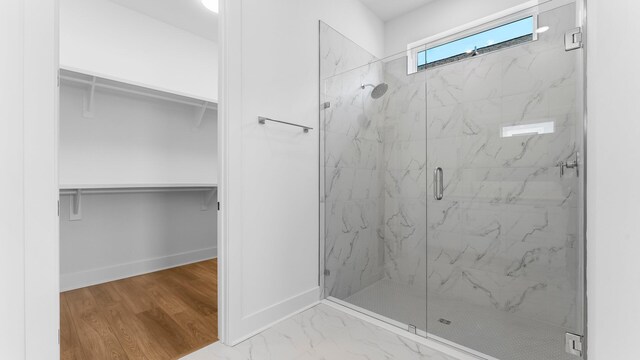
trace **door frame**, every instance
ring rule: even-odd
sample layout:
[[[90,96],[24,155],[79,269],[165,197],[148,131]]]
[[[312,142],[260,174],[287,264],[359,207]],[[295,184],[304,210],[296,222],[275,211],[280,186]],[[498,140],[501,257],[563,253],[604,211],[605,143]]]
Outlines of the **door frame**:
[[[8,98],[22,105],[22,118],[9,121],[22,121],[23,136],[11,139],[12,146],[23,151],[22,168],[10,168],[8,173],[23,175],[23,191],[8,200],[12,209],[23,209],[22,235],[14,240],[23,242],[24,256],[13,260],[15,266],[24,268],[24,333],[19,337],[25,340],[19,344],[8,344],[9,348],[23,345],[22,358],[30,360],[47,359],[58,359],[60,355],[59,340],[59,272],[58,161],[58,42],[59,0],[11,0],[21,3],[21,9],[10,15],[19,18],[23,25],[23,33],[11,34],[22,41],[22,52],[12,52],[10,56],[21,57],[23,64],[21,89],[13,89]]]
[[[11,110],[23,116],[13,120],[22,122],[22,132],[10,139],[9,147],[16,149],[17,161],[2,165],[9,174],[16,174],[23,184],[22,188],[15,189],[6,206],[8,211],[21,212],[18,218],[22,222],[8,233],[19,243],[11,248],[13,257],[8,266],[19,270],[1,275],[3,283],[14,284],[10,290],[15,298],[9,304],[17,315],[10,318],[13,323],[11,336],[0,338],[0,344],[12,358],[29,360],[56,359],[60,358],[59,301],[60,291],[59,234],[58,145],[59,111],[59,0],[11,0],[10,4],[1,5],[16,22],[22,30],[10,35],[15,41],[11,43],[9,63],[23,64],[23,70],[15,69],[18,75],[11,84],[17,86],[2,94],[12,106]],[[219,308],[225,309],[226,270],[225,242],[220,239],[219,265],[221,284],[219,291]],[[219,311],[219,331],[223,340],[227,325],[225,311]],[[223,33],[227,23],[221,10],[219,29]],[[224,131],[219,131],[219,139],[224,142],[226,138]],[[226,87],[221,83],[219,88],[223,91]],[[226,51],[222,50],[220,58],[224,57]],[[220,70],[223,75],[224,66],[220,65]],[[225,233],[219,229],[219,236]],[[222,171],[219,177],[224,178]]]

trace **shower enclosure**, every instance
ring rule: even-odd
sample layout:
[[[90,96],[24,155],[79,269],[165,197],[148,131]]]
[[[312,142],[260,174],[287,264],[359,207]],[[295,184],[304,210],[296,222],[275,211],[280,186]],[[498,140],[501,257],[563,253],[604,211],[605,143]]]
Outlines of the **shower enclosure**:
[[[553,7],[547,3],[380,61],[324,23],[320,23],[321,88],[321,189],[324,267],[322,280],[325,298],[423,336],[461,348],[482,358],[507,360],[576,359],[584,356],[581,346],[584,327],[584,181],[583,50],[578,47],[580,18],[576,3]],[[474,48],[455,56],[429,61],[430,50],[466,37],[529,18],[532,31],[516,39]]]

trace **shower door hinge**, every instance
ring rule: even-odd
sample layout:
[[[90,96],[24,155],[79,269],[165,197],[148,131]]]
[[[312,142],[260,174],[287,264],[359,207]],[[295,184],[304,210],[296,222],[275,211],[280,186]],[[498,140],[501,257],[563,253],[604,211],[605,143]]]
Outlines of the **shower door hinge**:
[[[565,34],[565,50],[570,51],[582,48],[583,44],[583,36],[582,29],[579,27],[568,31]]]
[[[415,325],[409,324],[408,327],[408,331],[413,334],[417,334],[417,327]]]
[[[582,341],[582,336],[570,333],[565,333],[565,349],[568,354],[579,356],[582,356],[582,348],[583,350]]]
[[[326,102],[322,104],[322,108],[323,110],[326,109],[330,108],[331,104],[330,102]]]

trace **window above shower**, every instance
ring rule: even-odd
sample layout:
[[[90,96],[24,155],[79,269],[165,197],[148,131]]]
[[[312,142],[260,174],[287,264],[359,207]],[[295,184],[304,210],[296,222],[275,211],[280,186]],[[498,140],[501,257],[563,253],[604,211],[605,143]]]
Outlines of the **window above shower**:
[[[464,60],[469,58],[537,40],[539,34],[547,31],[549,27],[538,27],[537,16],[533,15],[527,17],[512,19],[508,22],[496,25],[473,33],[466,33],[462,36],[441,38],[436,40],[430,39],[425,39],[422,46],[408,50],[408,74],[438,66]]]
[[[456,61],[527,42],[534,40],[534,17],[532,16],[478,33],[430,48],[417,53],[417,70],[422,70],[432,67]]]

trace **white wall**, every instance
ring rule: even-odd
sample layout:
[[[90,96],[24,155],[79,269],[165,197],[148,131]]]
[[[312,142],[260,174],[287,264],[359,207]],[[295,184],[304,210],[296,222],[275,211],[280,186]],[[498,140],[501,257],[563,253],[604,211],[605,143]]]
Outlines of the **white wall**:
[[[0,282],[3,286],[0,302],[0,346],[3,358],[20,360],[25,359],[57,359],[59,354],[58,341],[58,232],[55,140],[57,124],[57,94],[56,85],[57,59],[57,2],[53,0],[9,0],[0,5],[0,45],[3,50],[0,56],[0,74],[3,80],[0,89],[0,190],[4,205],[0,213]]]
[[[0,165],[4,169],[0,174],[0,194],[7,204],[0,211],[0,280],[13,296],[0,296],[0,303],[0,343],[0,347],[5,350],[8,358],[25,359],[25,332],[24,312],[25,308],[24,283],[24,184],[23,166],[24,160],[24,124],[23,92],[14,90],[24,88],[24,68],[22,48],[24,40],[24,7],[21,0],[4,2],[0,14],[0,42],[4,50],[0,58],[0,74],[4,80],[0,91]]]
[[[640,152],[636,149],[640,133],[640,71],[638,67],[639,49],[628,44],[627,40],[640,38],[640,3],[632,0],[593,1],[588,1],[588,98],[589,108],[588,131],[588,245],[588,307],[589,353],[590,359],[601,360],[638,358],[637,344],[640,333],[640,268],[638,264],[640,224],[640,169],[636,166],[640,161]]]
[[[135,187],[214,186],[217,182],[217,115],[215,110],[207,110],[200,126],[196,127],[201,108],[172,102],[125,94],[117,91],[95,90],[93,118],[83,117],[83,108],[89,87],[63,81],[60,96],[60,184],[62,188],[92,187],[96,188]],[[206,210],[201,210],[209,191],[172,193],[85,194],[81,198],[81,220],[70,222],[70,204],[73,196],[61,196],[60,239],[61,291],[83,287],[216,257],[217,231],[216,198],[212,198]]]
[[[436,0],[418,9],[389,21],[385,25],[385,52],[386,57],[406,50],[408,44],[485,17],[495,13],[527,2],[526,0],[493,0],[489,1],[467,0]]]
[[[213,258],[216,256],[217,209],[215,196],[211,201],[210,207],[203,212],[202,205],[205,192],[181,192],[175,193],[123,194],[98,194],[82,196],[82,220],[70,221],[70,210],[71,196],[61,196],[60,237],[60,253],[61,291],[74,289]]]
[[[340,33],[349,39],[353,40],[367,51],[379,58],[384,57],[384,23],[372,12],[358,0],[327,0],[323,1],[315,1],[313,5],[306,9],[304,5],[299,7],[306,10],[302,12],[298,11],[296,12],[304,16],[311,16],[312,20],[321,19]],[[313,41],[317,44],[318,40],[314,37]]]
[[[62,188],[88,187],[110,187],[168,185],[213,185],[217,183],[217,111],[208,108],[199,126],[200,107],[131,95],[115,91],[96,90],[94,98],[93,117],[89,118],[83,116],[84,104],[89,93],[88,86],[80,86],[63,80],[60,101],[61,111],[59,152],[60,156],[60,184]]]
[[[356,0],[317,0],[300,2],[295,0],[228,0],[223,3],[221,32],[223,55],[220,116],[222,140],[221,219],[223,286],[226,291],[220,301],[222,327],[221,340],[233,344],[266,326],[318,301],[319,297],[318,251],[319,247],[319,134],[318,130],[319,112],[319,19],[323,20],[376,55],[382,54],[383,23]],[[310,133],[305,134],[298,128],[276,124],[259,125],[256,118],[260,115],[314,127]]]
[[[211,41],[106,0],[60,0],[60,63],[63,68],[87,73],[193,97],[212,100],[218,100],[218,53],[217,44]]]

